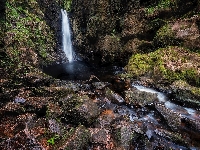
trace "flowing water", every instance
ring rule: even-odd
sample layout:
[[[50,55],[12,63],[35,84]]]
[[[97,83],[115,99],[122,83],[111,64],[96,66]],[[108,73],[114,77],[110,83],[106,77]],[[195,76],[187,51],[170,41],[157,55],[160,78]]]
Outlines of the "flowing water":
[[[153,89],[144,87],[145,86],[135,85],[133,83],[133,87],[137,88],[139,91],[143,91],[152,93],[156,93],[157,95],[157,97],[159,101],[164,103],[164,106],[168,109],[172,110],[180,114],[186,118],[188,118],[200,121],[200,117],[196,117],[195,118],[197,111],[191,108],[183,107],[175,104],[169,101],[166,95]]]
[[[114,111],[116,115],[123,116],[128,116],[129,120],[135,124],[138,124],[137,130],[146,131],[143,133],[153,144],[158,146],[160,144],[166,147],[170,147],[174,149],[188,149],[188,146],[192,149],[197,150],[191,143],[186,146],[181,146],[182,139],[178,139],[174,144],[173,139],[180,135],[184,136],[189,134],[189,142],[194,143],[199,146],[198,142],[200,139],[200,135],[198,134],[200,130],[200,112],[192,108],[180,106],[171,102],[169,98],[163,93],[150,88],[145,87],[141,85],[133,84],[132,83],[131,90],[136,90],[148,93],[156,94],[158,101],[152,105],[154,108],[146,106],[140,108],[133,106],[128,106],[124,105],[124,99],[116,93],[115,97],[121,104],[116,104],[109,101],[107,104],[103,104],[104,109],[110,109]],[[69,63],[60,64],[44,67],[44,72],[56,78],[64,80],[89,80],[92,75],[96,75],[99,81],[108,82],[108,78],[113,78],[117,74],[123,72],[123,68],[114,66],[98,68],[90,65],[82,61],[74,60],[74,53],[72,47],[70,32],[69,20],[67,16],[67,12],[65,10],[61,10],[62,14],[63,49],[69,61]],[[104,101],[108,97],[105,97],[101,99]],[[145,126],[145,130],[141,129]],[[177,118],[173,117],[177,115]],[[137,141],[135,144],[137,145]]]
[[[72,62],[74,60],[73,55],[74,52],[73,51],[71,39],[70,26],[68,15],[66,11],[66,10],[61,9],[62,19],[62,47],[65,54],[68,59],[69,62]]]

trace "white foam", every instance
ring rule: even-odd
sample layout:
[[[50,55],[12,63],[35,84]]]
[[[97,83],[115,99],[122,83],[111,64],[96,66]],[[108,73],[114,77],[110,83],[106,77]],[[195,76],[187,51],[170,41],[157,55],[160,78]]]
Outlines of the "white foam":
[[[143,86],[135,85],[134,84],[132,85],[140,91],[142,91],[150,93],[157,94],[157,97],[160,102],[166,102],[166,96],[162,93],[150,88],[147,88]]]

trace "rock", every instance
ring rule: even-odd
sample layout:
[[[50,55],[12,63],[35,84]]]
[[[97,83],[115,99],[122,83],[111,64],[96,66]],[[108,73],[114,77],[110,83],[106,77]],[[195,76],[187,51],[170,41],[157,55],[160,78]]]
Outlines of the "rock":
[[[107,109],[103,111],[102,112],[98,118],[97,119],[94,125],[96,126],[94,127],[103,128],[110,128],[110,125],[111,127],[113,121],[118,117],[118,114],[114,113],[114,110],[108,109]]]
[[[15,148],[24,149],[45,149],[45,147],[41,142],[40,140],[43,135],[45,131],[45,120],[43,119],[35,119],[37,118],[33,115],[29,114],[24,114],[26,115],[20,115],[15,118],[11,117],[5,118],[6,117],[3,118],[4,122],[1,122],[1,128],[7,129],[4,135],[3,135],[5,140],[2,141],[0,145],[1,149],[17,149]],[[5,127],[8,126],[9,124],[9,127]]]
[[[164,47],[170,45],[182,45],[192,50],[193,51],[198,51],[198,50],[200,47],[199,42],[200,44],[200,33],[198,25],[200,18],[199,16],[193,16],[193,17],[186,19],[181,19],[174,22],[171,22],[167,23],[158,30],[155,39],[154,37],[154,41],[155,45],[162,47]]]
[[[102,0],[98,1],[93,0],[89,2],[85,0],[82,2],[72,2],[72,11],[73,15],[72,18],[73,22],[72,23],[72,27],[74,35],[74,43],[77,48],[77,51],[82,55],[84,59],[97,64],[108,64],[116,62],[120,64],[124,64],[124,59],[127,59],[130,54],[132,53],[123,48],[123,41],[121,41],[121,34],[123,26],[127,27],[125,21],[124,13],[128,16],[128,10],[134,10],[134,8],[138,7],[139,1],[135,2],[127,1],[128,5],[123,2],[117,0],[113,1]],[[129,17],[125,20],[129,23]],[[131,27],[130,32],[132,28]],[[139,14],[141,13],[136,13]]]
[[[125,38],[135,37],[140,36],[144,34],[145,34],[146,30],[146,27],[147,21],[144,17],[145,14],[143,10],[142,9],[140,10],[136,9],[134,12],[130,13],[130,12],[125,14],[124,16],[122,30],[123,28],[122,33],[122,37]]]
[[[75,150],[79,150],[86,149],[90,146],[88,145],[90,138],[90,134],[89,130],[88,130],[83,126],[79,125],[81,126],[79,126],[70,132],[69,137],[61,144],[63,145],[58,148],[60,150],[66,149]]]
[[[106,87],[108,85],[102,82],[93,82],[92,84],[96,90],[104,90]]]
[[[16,97],[14,100],[15,103],[18,103],[23,104],[26,100],[24,98]]]
[[[96,102],[95,102],[86,95],[78,96],[80,95],[71,95],[71,97],[69,96],[63,99],[59,100],[60,106],[62,110],[63,113],[61,119],[62,117],[64,122],[65,120],[67,123],[80,124],[80,123],[83,124],[88,125],[94,122],[100,113],[100,109],[98,107]]]
[[[121,104],[125,102],[124,98],[122,98],[119,94],[115,93],[111,90],[108,88],[105,89],[106,93],[105,95],[108,99],[108,101],[109,99],[112,103],[120,105]]]
[[[112,136],[110,132],[110,130],[102,128],[95,128],[91,129],[93,128],[90,129],[91,137],[90,142],[92,143],[92,147],[90,147],[94,150],[98,148],[99,149],[113,150],[115,148],[115,144],[113,140]]]
[[[137,39],[139,38],[136,38],[132,39],[128,40],[128,41],[124,46],[127,51],[133,53],[131,54],[136,54],[142,52],[149,52],[153,50],[153,43],[148,41],[142,40]]]
[[[155,108],[159,111],[160,115],[161,113],[162,115],[165,119],[166,120],[168,125],[173,129],[171,130],[175,130],[175,131],[179,129],[181,126],[181,114],[178,113],[172,110],[173,109],[166,108],[164,104],[158,104],[160,103],[156,104],[155,103]]]
[[[192,107],[198,109],[200,105],[200,88],[189,85],[187,82],[180,80],[176,80],[178,81],[174,81],[170,87],[171,87],[172,93],[170,94],[172,98],[176,98],[173,100],[177,103],[179,103],[184,106],[188,107]]]
[[[158,102],[157,94],[156,93],[152,93],[136,90],[138,89],[133,89],[130,91],[125,91],[126,101],[127,104],[132,105],[138,105],[143,107],[145,106],[155,104],[153,103]]]

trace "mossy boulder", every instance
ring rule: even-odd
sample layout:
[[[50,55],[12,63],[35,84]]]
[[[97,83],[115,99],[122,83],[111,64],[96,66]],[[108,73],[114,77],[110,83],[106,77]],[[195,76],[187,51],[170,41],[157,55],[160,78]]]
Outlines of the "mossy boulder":
[[[175,34],[171,28],[169,24],[166,24],[160,28],[157,32],[156,35],[153,40],[155,46],[158,47],[165,47],[171,45],[169,46],[176,45],[180,45],[181,43],[181,41],[176,38],[175,35]]]
[[[97,117],[99,116],[100,112],[100,110],[95,102],[86,95],[79,96],[75,94],[72,94],[72,95],[62,99],[60,99],[58,103],[59,103],[63,113],[60,117],[65,122],[74,124],[78,125],[79,124],[89,125],[94,122]]]
[[[170,87],[171,87],[172,91],[171,95],[174,99],[174,100],[182,105],[186,106],[187,107],[192,107],[198,109],[199,109],[200,105],[200,89],[199,87],[195,87],[190,85],[186,82],[182,80],[176,80],[178,81],[174,81]]]
[[[157,50],[157,51],[146,54],[139,54],[133,55],[130,59],[128,65],[124,68],[126,68],[127,72],[133,76],[139,77],[140,76],[151,76],[154,80],[155,84],[156,83],[163,80],[168,80],[169,84],[176,80],[180,80],[178,79],[184,80],[193,85],[198,86],[200,85],[200,72],[199,68],[200,56],[198,53],[194,53],[186,49],[179,47],[168,47],[166,48],[162,48]]]

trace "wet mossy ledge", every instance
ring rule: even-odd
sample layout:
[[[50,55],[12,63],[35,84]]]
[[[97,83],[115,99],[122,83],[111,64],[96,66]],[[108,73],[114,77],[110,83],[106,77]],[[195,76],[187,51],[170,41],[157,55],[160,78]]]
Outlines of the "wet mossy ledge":
[[[166,80],[170,83],[169,84],[177,80],[182,80],[187,82],[192,85],[199,87],[200,85],[200,73],[199,66],[200,58],[200,54],[192,52],[189,50],[182,47],[172,46],[170,46],[165,48],[161,48],[153,52],[146,54],[137,54],[132,56],[129,60],[129,62],[125,68],[127,71],[127,73],[134,77],[146,76],[150,76],[154,81],[156,83]]]

